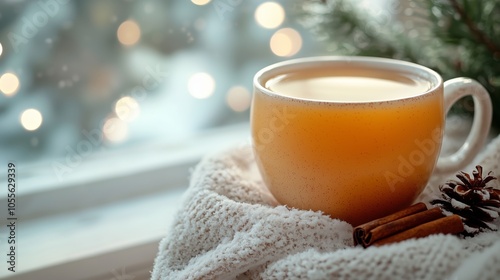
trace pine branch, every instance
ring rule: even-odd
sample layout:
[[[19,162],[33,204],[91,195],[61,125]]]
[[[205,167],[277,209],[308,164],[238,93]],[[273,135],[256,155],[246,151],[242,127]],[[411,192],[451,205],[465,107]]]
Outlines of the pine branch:
[[[480,4],[473,0],[409,0],[398,2],[406,8],[419,7],[411,16],[404,16],[399,8],[397,12],[410,22],[418,20],[418,24],[410,27],[405,27],[403,22],[396,17],[390,22],[375,22],[361,10],[357,9],[355,1],[339,0],[310,0],[301,5],[303,13],[310,24],[305,26],[318,35],[320,39],[327,42],[328,50],[337,55],[361,55],[387,57],[412,61],[436,70],[446,79],[459,76],[470,77],[479,81],[489,92],[494,109],[492,125],[500,129],[500,40],[500,17],[496,16],[500,10],[500,0],[483,0]],[[459,101],[453,108],[454,113],[472,115],[471,98]]]
[[[479,43],[484,44],[487,48],[493,55],[494,57],[499,58],[500,56],[500,48],[494,44],[490,38],[484,34],[470,18],[465,12],[463,8],[460,6],[456,0],[449,0],[449,1],[453,8],[460,16],[463,20],[473,36],[474,36]]]

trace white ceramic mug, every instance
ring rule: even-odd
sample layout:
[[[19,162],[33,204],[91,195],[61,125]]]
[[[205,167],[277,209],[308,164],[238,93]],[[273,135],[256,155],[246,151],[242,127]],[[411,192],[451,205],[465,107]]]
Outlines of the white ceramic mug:
[[[468,78],[457,78],[444,82],[441,76],[431,69],[412,63],[391,59],[367,57],[312,57],[281,62],[262,69],[254,76],[254,93],[251,112],[251,125],[253,145],[257,164],[264,181],[271,192],[280,203],[300,209],[320,210],[334,218],[345,220],[355,225],[389,214],[410,205],[423,190],[434,170],[448,171],[457,170],[469,164],[484,144],[491,123],[492,109],[488,92],[477,82]],[[429,82],[429,89],[414,96],[391,100],[359,102],[337,102],[293,97],[284,92],[274,92],[266,87],[266,82],[279,75],[316,71],[320,68],[329,69],[343,69],[348,67],[370,73],[388,71],[400,75],[410,75]],[[450,156],[439,157],[445,122],[446,113],[457,100],[470,94],[474,101],[475,111],[472,129],[466,141],[458,151]]]

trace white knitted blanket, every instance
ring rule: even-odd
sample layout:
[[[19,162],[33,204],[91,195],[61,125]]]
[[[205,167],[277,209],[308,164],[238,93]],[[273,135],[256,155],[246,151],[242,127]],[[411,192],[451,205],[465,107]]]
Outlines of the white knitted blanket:
[[[184,200],[166,237],[161,241],[151,279],[355,279],[497,279],[500,275],[500,232],[483,233],[473,238],[464,239],[450,235],[437,235],[380,247],[361,248],[353,246],[352,227],[348,223],[330,218],[318,212],[297,210],[278,205],[263,185],[255,165],[250,147],[246,146],[205,158],[193,171],[190,185],[184,196]],[[500,175],[500,136],[496,136],[466,171],[470,174],[475,164],[481,164],[485,171],[493,170],[495,175]],[[438,185],[453,177],[449,174],[434,174],[429,184],[418,200],[426,202],[435,197]]]

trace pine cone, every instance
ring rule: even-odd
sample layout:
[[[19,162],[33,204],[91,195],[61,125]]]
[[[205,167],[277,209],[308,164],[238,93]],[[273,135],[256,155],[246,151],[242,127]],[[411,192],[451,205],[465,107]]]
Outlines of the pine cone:
[[[487,183],[498,178],[493,177],[490,171],[487,177],[482,178],[482,167],[478,165],[473,172],[473,178],[465,172],[461,172],[455,176],[461,181],[450,180],[444,185],[438,186],[442,193],[442,199],[437,199],[429,202],[434,205],[438,205],[446,212],[459,215],[463,221],[465,229],[463,233],[466,236],[472,236],[487,229],[495,231],[497,230],[496,224],[490,223],[499,217],[500,209],[500,191],[486,186]]]

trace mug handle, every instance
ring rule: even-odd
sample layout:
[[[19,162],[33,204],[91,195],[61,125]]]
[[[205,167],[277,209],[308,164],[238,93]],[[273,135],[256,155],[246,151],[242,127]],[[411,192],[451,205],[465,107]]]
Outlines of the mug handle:
[[[438,160],[436,168],[438,172],[447,172],[456,171],[465,167],[474,159],[485,143],[491,123],[492,117],[492,104],[488,93],[482,85],[476,81],[468,78],[461,77],[452,79],[444,82],[444,106],[446,115],[454,103],[464,96],[472,95],[474,103],[474,117],[471,130],[465,142],[458,151],[453,154],[444,157],[440,156]]]

